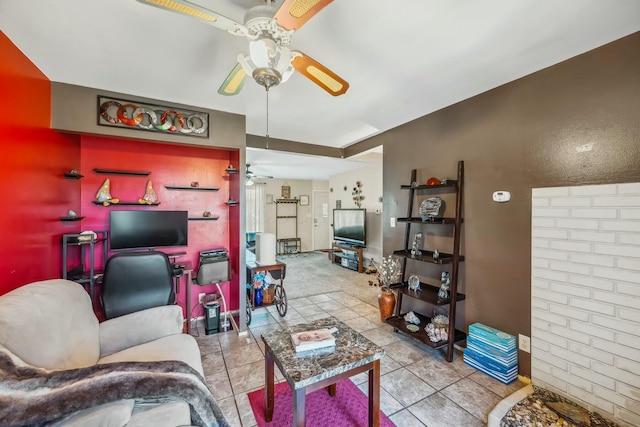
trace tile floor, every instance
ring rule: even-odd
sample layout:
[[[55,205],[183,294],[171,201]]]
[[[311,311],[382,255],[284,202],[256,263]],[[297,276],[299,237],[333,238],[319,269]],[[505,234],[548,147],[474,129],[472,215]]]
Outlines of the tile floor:
[[[253,319],[248,336],[240,337],[234,331],[206,336],[200,324],[196,338],[201,349],[206,380],[231,425],[241,427],[254,427],[256,423],[246,393],[264,387],[264,347],[260,338],[262,333],[328,316],[336,317],[385,349],[387,354],[381,361],[381,409],[398,427],[441,427],[484,426],[491,409],[502,399],[524,385],[518,382],[507,386],[463,363],[462,354],[458,351],[453,362],[446,362],[442,353],[416,343],[393,331],[391,327],[381,322],[378,309],[343,291],[289,300],[287,316],[281,318],[273,306],[259,308],[253,312]],[[363,392],[367,392],[367,374],[360,374],[350,378]],[[283,379],[276,366],[276,380]]]

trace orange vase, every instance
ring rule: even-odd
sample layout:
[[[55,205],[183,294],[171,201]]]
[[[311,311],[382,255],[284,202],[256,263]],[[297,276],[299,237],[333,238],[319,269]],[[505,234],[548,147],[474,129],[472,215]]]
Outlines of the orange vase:
[[[392,316],[396,301],[395,294],[389,290],[382,290],[378,296],[378,300],[380,312],[381,321],[384,322],[388,318]]]

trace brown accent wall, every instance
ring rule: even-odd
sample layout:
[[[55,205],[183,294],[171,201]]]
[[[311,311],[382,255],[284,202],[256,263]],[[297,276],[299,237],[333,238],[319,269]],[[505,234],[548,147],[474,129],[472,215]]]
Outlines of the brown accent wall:
[[[153,142],[183,144],[206,147],[243,149],[246,145],[245,131],[246,127],[245,116],[221,111],[203,109],[167,101],[161,101],[92,88],[57,82],[51,82],[51,128],[59,131],[145,140]],[[99,95],[135,102],[201,111],[209,114],[209,138],[201,138],[179,134],[171,134],[108,126],[102,126],[98,124],[98,99]]]
[[[384,254],[402,248],[404,226],[390,228],[390,217],[406,216],[407,192],[400,190],[400,184],[409,184],[410,170],[416,167],[421,183],[432,176],[454,178],[457,160],[465,160],[466,178],[464,201],[463,252],[465,256],[461,286],[468,299],[460,305],[459,325],[465,329],[470,323],[479,322],[493,326],[509,333],[530,335],[531,188],[541,187],[640,181],[640,32],[421,118],[370,139],[384,148]],[[495,190],[509,190],[513,199],[507,203],[495,203],[490,198]],[[530,376],[531,364],[529,354],[520,352],[520,374]],[[427,241],[438,238],[427,235]]]

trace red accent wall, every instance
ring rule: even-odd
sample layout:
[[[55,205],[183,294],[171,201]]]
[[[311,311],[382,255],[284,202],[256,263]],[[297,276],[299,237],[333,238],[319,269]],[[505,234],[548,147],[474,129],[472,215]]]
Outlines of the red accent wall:
[[[187,252],[175,259],[177,263],[189,261],[197,269],[200,251],[216,248],[226,248],[237,262],[238,232],[231,224],[238,224],[238,207],[230,207],[225,203],[229,200],[230,180],[238,180],[237,175],[226,175],[225,168],[230,164],[232,152],[227,150],[196,147],[92,136],[81,136],[81,174],[85,176],[81,181],[82,226],[83,230],[109,230],[109,212],[113,210],[188,210],[190,217],[202,217],[206,210],[220,219],[204,221],[189,221],[188,247],[157,248],[169,254]],[[107,207],[94,204],[96,194],[106,179],[110,180],[110,196],[123,202],[136,202],[144,196],[147,182],[151,182],[160,202],[158,206],[139,205],[131,206],[113,204]],[[230,309],[238,309],[238,280],[237,264],[231,282],[221,286]],[[190,304],[194,315],[202,315],[202,308],[198,304],[198,292],[210,293],[217,289],[214,284],[206,287],[193,286]],[[147,176],[101,174],[94,172],[94,168],[152,172]],[[198,186],[220,188],[215,192],[206,191],[168,190],[165,186],[190,186],[192,182],[198,182]],[[186,279],[182,278],[178,302],[185,308],[186,293],[185,286]],[[104,267],[102,257],[97,254],[98,268]],[[232,191],[236,193],[233,197],[237,200],[238,183],[234,183]],[[235,161],[234,165],[237,169],[237,154],[233,154]],[[230,232],[233,227],[235,231],[231,239]]]
[[[0,115],[3,119],[0,128],[0,141],[2,145],[2,154],[0,158],[0,191],[3,201],[0,211],[0,295],[29,282],[60,277],[61,271],[61,251],[60,236],[67,232],[76,232],[80,226],[76,223],[64,223],[59,220],[72,208],[79,212],[80,184],[76,181],[64,179],[63,172],[79,167],[80,153],[80,140],[78,136],[61,134],[49,128],[50,120],[50,81],[10,40],[0,31],[0,94]]]

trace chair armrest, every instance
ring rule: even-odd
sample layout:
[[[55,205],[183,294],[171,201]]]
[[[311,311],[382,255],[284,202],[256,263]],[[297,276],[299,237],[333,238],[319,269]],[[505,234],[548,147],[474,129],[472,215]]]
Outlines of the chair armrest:
[[[104,321],[99,325],[100,341],[100,358],[128,348],[170,335],[178,334],[183,332],[183,317],[182,308],[177,305],[167,305],[148,309],[132,313]]]

